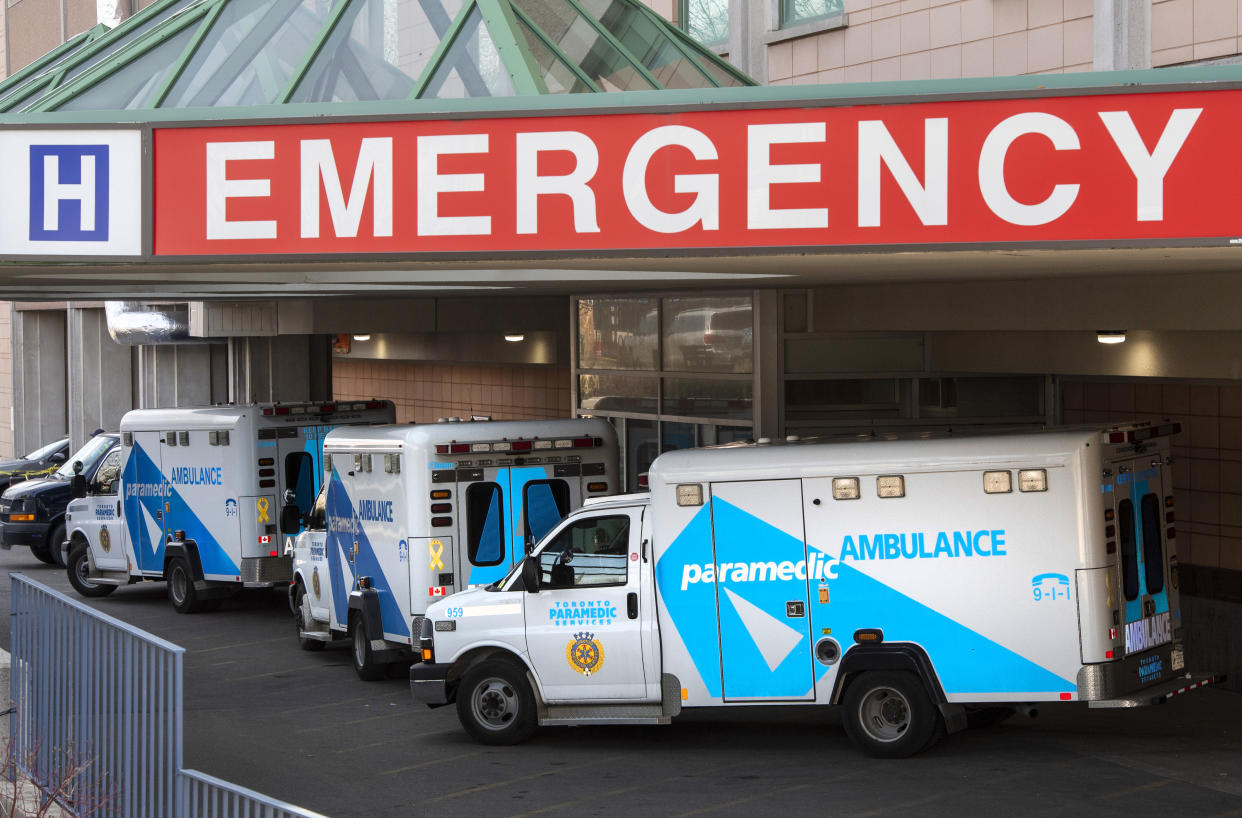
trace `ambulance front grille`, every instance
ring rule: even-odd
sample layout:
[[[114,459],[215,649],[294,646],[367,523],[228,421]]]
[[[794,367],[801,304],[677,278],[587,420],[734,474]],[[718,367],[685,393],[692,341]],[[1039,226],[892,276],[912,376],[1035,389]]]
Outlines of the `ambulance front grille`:
[[[243,558],[241,562],[241,579],[243,583],[288,583],[292,578],[292,558],[284,556],[271,557]]]

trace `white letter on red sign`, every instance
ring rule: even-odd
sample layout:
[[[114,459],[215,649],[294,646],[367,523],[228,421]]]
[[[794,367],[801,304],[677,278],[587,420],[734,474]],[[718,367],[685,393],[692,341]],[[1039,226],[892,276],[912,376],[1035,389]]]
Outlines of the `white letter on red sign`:
[[[1004,163],[1009,148],[1014,141],[1025,134],[1040,134],[1048,138],[1056,150],[1077,150],[1080,146],[1077,134],[1067,122],[1051,114],[1029,112],[1014,115],[999,123],[987,137],[981,150],[978,172],[981,193],[991,210],[1002,219],[1015,225],[1032,226],[1046,224],[1062,216],[1075,201],[1079,188],[1078,184],[1058,184],[1043,202],[1031,205],[1018,202],[1009,194],[1004,177]]]
[[[331,141],[326,139],[301,140],[301,238],[317,238],[320,234],[320,179],[328,204],[336,237],[357,237],[367,188],[373,177],[373,236],[392,236],[392,194],[393,180],[392,138],[362,138],[348,201],[344,198]]]
[[[822,122],[752,125],[748,129],[748,229],[826,228],[828,224],[828,208],[790,209],[772,209],[770,205],[770,189],[773,184],[818,183],[821,178],[821,164],[789,164],[775,165],[771,163],[770,149],[773,144],[787,144],[824,142],[826,138],[826,123]]]
[[[1137,186],[1137,221],[1161,221],[1163,217],[1163,180],[1201,113],[1202,108],[1174,110],[1153,151],[1149,154],[1142,138],[1138,133],[1128,112],[1100,112],[1099,115],[1136,178]]]
[[[538,199],[540,195],[559,194],[569,196],[573,203],[575,233],[600,232],[597,220],[595,193],[588,185],[598,170],[599,156],[597,147],[589,137],[579,132],[566,131],[539,133],[516,133],[516,233],[531,234],[538,232]],[[539,176],[538,171],[539,153],[545,151],[565,151],[574,154],[576,165],[571,173],[559,176]]]
[[[921,184],[882,121],[860,121],[858,129],[858,222],[860,227],[881,226],[881,162],[887,167],[923,225],[947,225],[948,174],[947,169],[948,135],[948,120],[944,118],[925,119],[924,175],[926,184]]]
[[[444,154],[479,154],[488,152],[488,134],[420,135],[417,140],[417,181],[418,233],[422,236],[491,235],[491,216],[452,217],[439,215],[439,194],[452,192],[480,192],[485,190],[484,173],[456,174],[441,174],[438,169],[438,158]]]
[[[250,160],[271,160],[275,156],[274,141],[206,143],[206,239],[271,239],[277,237],[277,224],[275,220],[228,221],[226,212],[228,198],[259,197],[270,197],[271,180],[267,178],[255,179],[226,179],[227,163],[231,161]]]
[[[637,221],[649,229],[661,233],[674,233],[686,230],[701,222],[704,230],[719,230],[719,177],[714,174],[681,174],[674,176],[674,192],[679,193],[693,193],[697,195],[689,208],[677,213],[669,213],[656,208],[651,201],[646,185],[647,170],[652,158],[658,150],[671,146],[678,146],[688,149],[696,160],[714,160],[719,157],[714,143],[703,132],[684,126],[662,126],[647,132],[634,143],[627,157],[623,170],[623,194],[628,208]]]

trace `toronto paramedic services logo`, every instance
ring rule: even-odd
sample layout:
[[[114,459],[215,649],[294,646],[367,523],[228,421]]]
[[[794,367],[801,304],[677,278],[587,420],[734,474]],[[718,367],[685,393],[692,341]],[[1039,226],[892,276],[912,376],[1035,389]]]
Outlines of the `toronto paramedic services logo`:
[[[576,671],[585,676],[589,676],[600,668],[604,659],[604,652],[601,642],[594,638],[594,634],[589,632],[574,633],[574,639],[568,643],[566,650],[567,659],[571,667]]]
[[[0,253],[48,255],[137,255],[141,254],[142,194],[141,137],[138,131],[111,130],[103,131],[66,130],[62,131],[0,131],[0,188],[7,193],[0,205]]]

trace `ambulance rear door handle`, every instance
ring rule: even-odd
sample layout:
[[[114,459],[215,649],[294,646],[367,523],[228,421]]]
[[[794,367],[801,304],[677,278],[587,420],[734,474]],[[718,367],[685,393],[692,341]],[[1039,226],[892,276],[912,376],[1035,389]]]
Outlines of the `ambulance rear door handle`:
[[[638,619],[638,596],[636,592],[632,592],[627,595],[627,610],[628,618],[633,619]]]

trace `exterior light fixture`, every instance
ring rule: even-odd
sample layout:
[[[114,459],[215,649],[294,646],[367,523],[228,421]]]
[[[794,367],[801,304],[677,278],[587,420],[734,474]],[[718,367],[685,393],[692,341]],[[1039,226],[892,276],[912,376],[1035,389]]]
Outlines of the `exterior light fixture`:
[[[521,333],[507,333],[504,337],[506,342],[520,342],[525,339],[525,335]]]
[[[1097,341],[1102,344],[1119,344],[1126,342],[1126,334],[1125,330],[1097,330]]]
[[[353,340],[362,342],[364,341],[368,341],[372,338],[370,334],[365,333],[363,334],[353,334]]]

